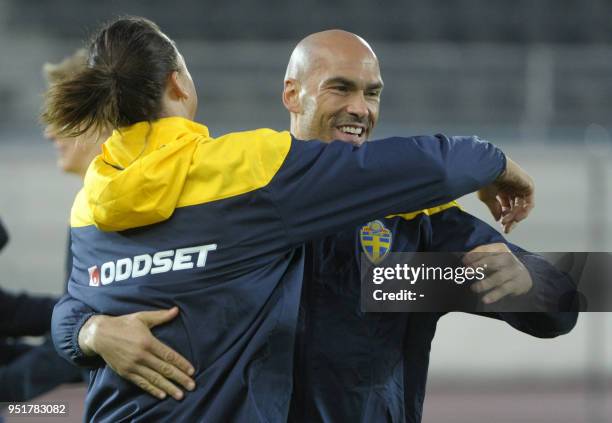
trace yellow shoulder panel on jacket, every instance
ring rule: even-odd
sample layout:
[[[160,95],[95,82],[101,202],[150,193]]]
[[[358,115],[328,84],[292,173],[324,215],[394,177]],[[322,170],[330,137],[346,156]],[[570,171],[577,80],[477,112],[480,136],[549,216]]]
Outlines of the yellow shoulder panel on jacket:
[[[461,206],[455,201],[451,201],[451,202],[435,207],[422,210],[414,212],[403,214],[397,214],[386,216],[388,218],[396,217],[400,217],[406,220],[411,220],[417,217],[418,215],[423,214],[430,216],[432,215],[454,207],[461,209]]]
[[[72,227],[81,227],[88,226],[93,224],[93,220],[91,212],[85,191],[82,188],[77,194],[75,199],[71,210],[70,225]]]
[[[200,141],[194,154],[189,174],[181,196],[176,207],[190,206],[223,199],[247,193],[264,187],[269,184],[282,165],[289,152],[291,144],[291,136],[288,131],[279,132],[269,129],[260,129],[251,131],[232,133],[215,139],[211,138]]]

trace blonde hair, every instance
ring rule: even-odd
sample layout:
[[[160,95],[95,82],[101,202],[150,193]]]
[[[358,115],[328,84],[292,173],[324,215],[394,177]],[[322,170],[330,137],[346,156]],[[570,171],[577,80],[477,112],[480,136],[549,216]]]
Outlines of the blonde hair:
[[[88,53],[86,49],[80,48],[70,56],[57,63],[50,63],[48,62],[44,64],[42,69],[43,75],[48,83],[51,84],[57,83],[72,77],[84,69],[87,65],[88,57]]]

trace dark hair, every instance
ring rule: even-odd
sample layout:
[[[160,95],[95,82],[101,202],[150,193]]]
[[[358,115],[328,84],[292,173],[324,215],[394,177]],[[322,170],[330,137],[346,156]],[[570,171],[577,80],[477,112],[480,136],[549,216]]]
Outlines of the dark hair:
[[[84,69],[71,77],[51,85],[46,94],[42,120],[47,124],[54,126],[59,134],[70,137],[75,137],[93,129],[100,131],[106,128],[118,128],[131,125],[141,121],[151,121],[159,118],[161,111],[161,101],[168,76],[171,72],[179,70],[178,56],[174,43],[162,33],[158,26],[150,20],[139,17],[124,17],[105,25],[95,36],[90,46],[88,64]]]

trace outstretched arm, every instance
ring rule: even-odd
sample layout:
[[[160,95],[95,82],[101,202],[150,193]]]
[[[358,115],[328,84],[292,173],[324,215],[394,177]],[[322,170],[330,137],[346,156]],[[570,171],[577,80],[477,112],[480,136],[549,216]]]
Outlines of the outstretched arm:
[[[497,147],[476,137],[449,137],[439,135],[404,138],[392,138],[369,142],[358,148],[342,142],[322,143],[315,141],[306,142],[292,139],[290,149],[281,166],[266,188],[284,221],[291,243],[297,244],[358,225],[370,219],[395,213],[405,213],[440,205],[486,186],[493,186],[495,192],[518,197],[532,197],[534,188],[531,178],[519,167],[505,157]]]

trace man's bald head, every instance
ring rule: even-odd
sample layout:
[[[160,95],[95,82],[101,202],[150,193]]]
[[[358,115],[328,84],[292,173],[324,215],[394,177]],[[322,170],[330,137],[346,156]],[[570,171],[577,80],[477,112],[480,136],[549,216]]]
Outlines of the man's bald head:
[[[328,142],[338,140],[360,145],[365,142],[376,122],[378,116],[380,95],[383,86],[377,57],[370,46],[363,38],[344,30],[329,30],[309,35],[298,43],[291,55],[285,76],[283,96],[283,103],[290,113],[292,134],[301,139],[317,139]]]
[[[320,66],[324,66],[331,61],[340,60],[349,55],[362,57],[365,60],[369,60],[378,65],[378,59],[370,46],[364,39],[357,35],[343,30],[336,29],[332,29],[311,34],[303,39],[297,44],[292,53],[286,70],[285,79],[291,78],[300,80],[312,70]]]

